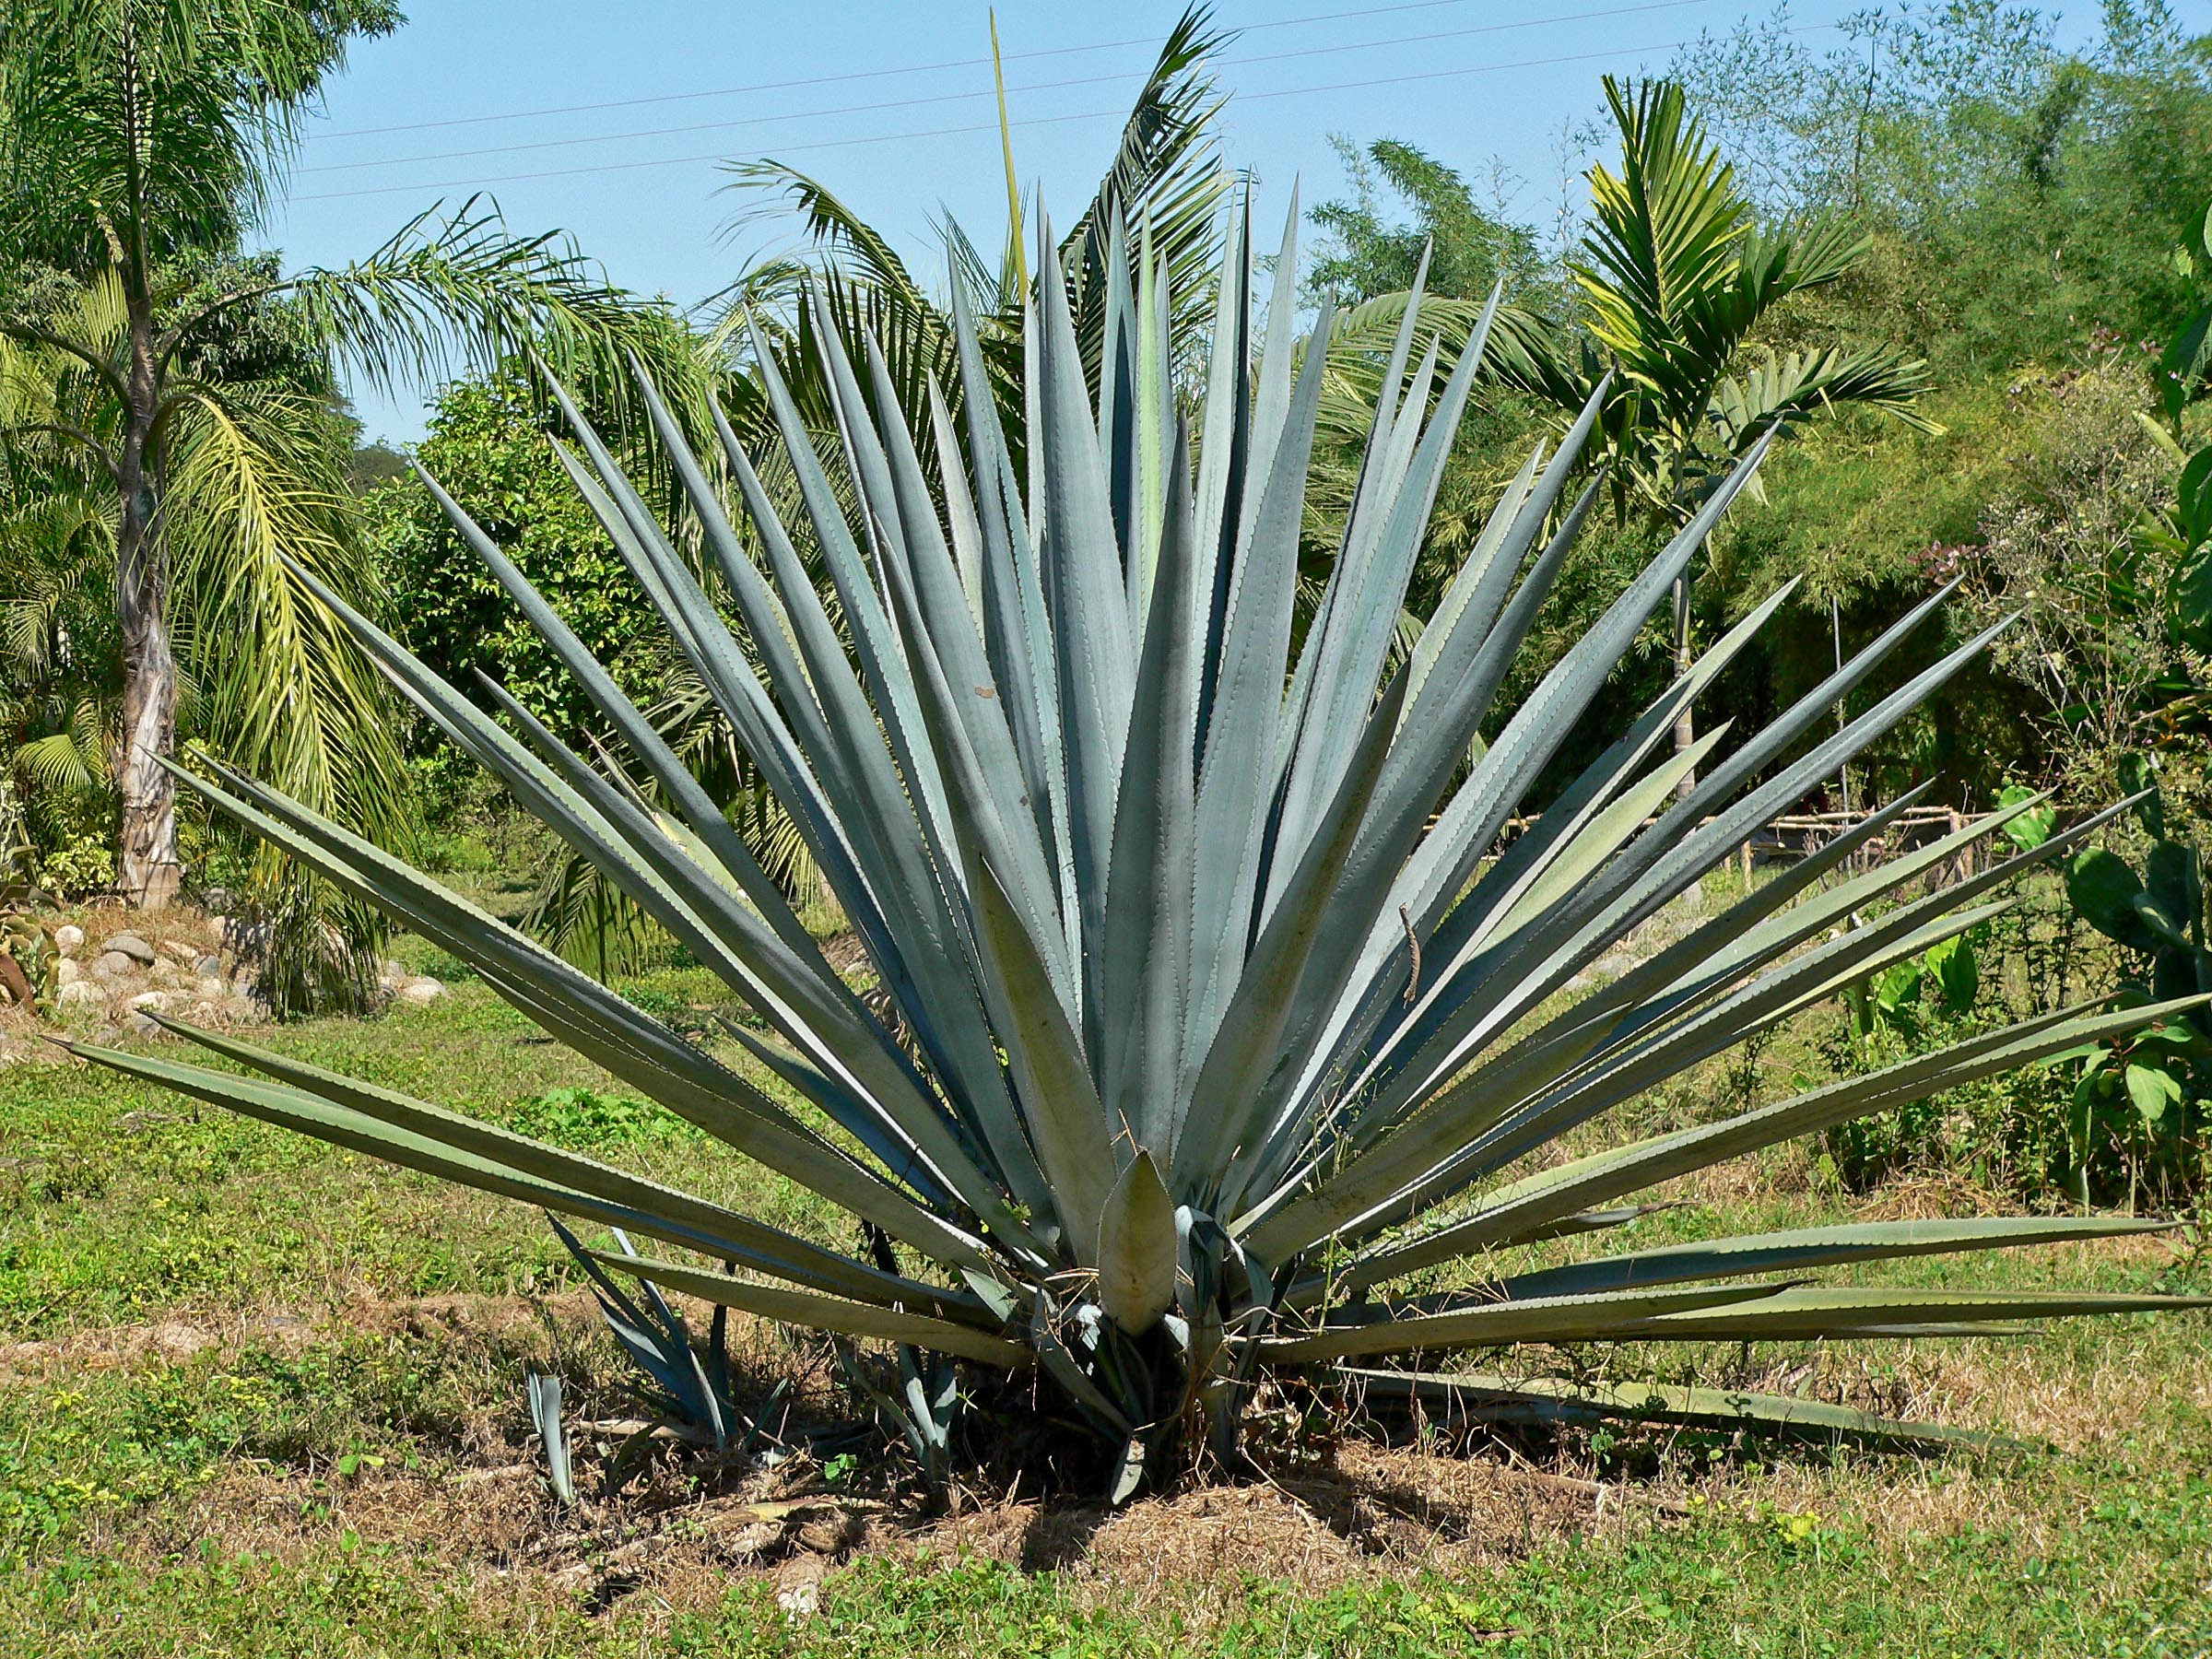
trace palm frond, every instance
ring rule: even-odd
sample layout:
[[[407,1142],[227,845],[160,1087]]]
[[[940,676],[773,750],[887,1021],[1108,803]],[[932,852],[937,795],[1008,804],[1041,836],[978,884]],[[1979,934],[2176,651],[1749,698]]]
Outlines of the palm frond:
[[[379,578],[359,536],[343,488],[343,439],[324,406],[288,392],[185,382],[173,388],[163,431],[169,456],[170,543],[185,611],[205,620],[193,635],[189,664],[202,690],[201,729],[215,750],[283,782],[288,793],[391,844],[404,844],[411,819],[407,778],[396,745],[392,706],[382,680],[305,579],[310,576],[365,606],[379,606]]]
[[[556,379],[624,414],[633,356],[663,386],[698,441],[711,432],[704,362],[692,338],[666,307],[619,289],[567,239],[553,232],[520,237],[510,231],[495,203],[479,195],[441,216],[435,208],[417,216],[366,258],[341,267],[309,269],[263,288],[221,298],[216,306],[281,295],[305,330],[368,384],[379,388],[441,379],[461,361],[488,371],[515,361],[543,364]]]

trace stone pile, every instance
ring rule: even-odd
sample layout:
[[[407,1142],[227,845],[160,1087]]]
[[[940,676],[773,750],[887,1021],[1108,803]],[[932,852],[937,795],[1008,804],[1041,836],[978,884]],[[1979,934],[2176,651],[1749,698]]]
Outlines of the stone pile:
[[[253,975],[239,958],[239,935],[228,918],[215,917],[212,926],[225,947],[213,951],[186,938],[163,937],[150,943],[147,935],[126,929],[107,935],[95,944],[82,927],[67,924],[55,929],[57,1011],[66,1018],[101,1018],[136,1036],[159,1036],[165,1031],[149,1015],[158,1012],[200,1026],[221,1027],[266,1017],[256,997]],[[426,1006],[447,994],[436,979],[408,973],[394,962],[385,962],[379,979],[386,1002]]]

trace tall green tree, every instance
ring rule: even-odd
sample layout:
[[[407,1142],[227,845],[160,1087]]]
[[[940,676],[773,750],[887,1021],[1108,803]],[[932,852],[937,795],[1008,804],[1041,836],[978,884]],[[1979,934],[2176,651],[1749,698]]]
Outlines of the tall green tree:
[[[1519,296],[1545,277],[1534,234],[1501,210],[1484,207],[1464,173],[1411,144],[1385,136],[1360,147],[1340,135],[1329,140],[1345,169],[1348,194],[1316,204],[1309,217],[1324,237],[1303,285],[1309,303],[1361,301],[1410,289],[1427,261],[1423,292],[1436,299],[1480,301],[1501,281]]]
[[[225,578],[202,593],[263,669],[235,681],[236,728],[251,748],[292,742],[310,687],[339,678],[361,692],[348,706],[371,708],[370,676],[340,652],[329,618],[286,560],[342,566],[352,529],[344,489],[346,436],[321,391],[236,371],[219,349],[245,316],[279,316],[301,351],[373,384],[439,374],[457,345],[498,360],[527,347],[588,381],[634,338],[639,309],[562,242],[510,238],[495,214],[471,203],[451,216],[417,218],[364,262],[286,275],[254,261],[206,265],[238,248],[282,185],[304,114],[353,41],[397,25],[390,0],[7,0],[0,6],[0,249],[19,270],[41,274],[0,300],[0,334],[71,360],[84,381],[75,411],[38,424],[41,434],[80,448],[115,500],[113,594],[123,661],[120,725],[112,763],[119,806],[118,886],[132,901],[156,907],[175,896],[182,876],[170,761],[177,744],[179,564],[198,558]],[[371,715],[306,759],[304,784],[364,827],[398,810],[393,749]]]
[[[1619,170],[1591,169],[1592,220],[1570,268],[1576,305],[1566,323],[1519,311],[1500,314],[1492,343],[1501,378],[1547,403],[1565,429],[1595,401],[1594,440],[1584,453],[1607,469],[1616,514],[1623,523],[1638,516],[1669,529],[1687,524],[1731,466],[1766,436],[1851,406],[1878,409],[1925,429],[1935,429],[1912,406],[1928,383],[1924,364],[1892,347],[1825,346],[1781,352],[1758,346],[1761,332],[1785,300],[1841,279],[1866,251],[1865,232],[1839,214],[1783,227],[1761,224],[1730,166],[1688,109],[1679,85],[1655,80],[1635,88],[1608,76],[1604,90],[1621,144]],[[1690,572],[1686,569],[1675,586],[1673,629],[1677,673],[1690,665]],[[1675,733],[1679,751],[1696,739],[1686,707]]]
[[[1942,377],[1996,374],[2073,352],[2091,326],[2110,327],[2129,341],[2164,337],[2190,302],[2188,262],[2175,260],[2212,190],[2212,41],[2203,6],[2175,8],[2164,0],[2104,0],[2086,38],[2062,48],[2054,11],[2006,0],[1963,0],[1941,6],[1864,11],[1845,20],[1832,47],[1790,30],[1785,17],[1751,19],[1684,51],[1668,70],[1710,125],[1761,212],[1789,214],[1850,209],[1877,239],[1878,276],[1852,300],[1854,312],[1926,355]]]

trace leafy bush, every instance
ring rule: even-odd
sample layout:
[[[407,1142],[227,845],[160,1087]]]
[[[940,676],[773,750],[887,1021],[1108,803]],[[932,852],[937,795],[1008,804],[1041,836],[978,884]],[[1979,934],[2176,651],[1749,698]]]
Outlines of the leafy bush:
[[[2067,1123],[2075,1166],[2070,1182],[2079,1199],[2145,1191],[2167,1202],[2204,1190],[2212,1174],[2212,1023],[2199,1008],[2174,1013],[2084,1050]],[[2120,949],[2123,964],[2122,1006],[2148,1006],[2180,987],[2191,992],[2212,984],[2212,928],[2208,928],[2204,859],[2198,847],[2168,837],[2159,799],[2155,791],[2137,801],[2143,828],[2150,840],[2138,869],[2108,848],[2087,849],[2074,859],[2068,873],[2068,893],[2079,914]]]
[[[417,456],[550,601],[597,657],[628,669],[624,661],[653,630],[653,615],[630,600],[620,559],[560,465],[538,394],[519,372],[457,382],[442,394]],[[568,740],[581,744],[593,721],[591,701],[562,670],[557,654],[505,605],[503,594],[460,535],[412,479],[400,477],[378,488],[365,502],[370,538],[389,574],[389,612],[397,636],[442,676],[477,696],[475,674],[486,674]],[[467,786],[455,779],[441,791],[449,799],[465,794]],[[438,735],[433,726],[423,733],[434,756]],[[448,759],[436,771],[454,770]]]

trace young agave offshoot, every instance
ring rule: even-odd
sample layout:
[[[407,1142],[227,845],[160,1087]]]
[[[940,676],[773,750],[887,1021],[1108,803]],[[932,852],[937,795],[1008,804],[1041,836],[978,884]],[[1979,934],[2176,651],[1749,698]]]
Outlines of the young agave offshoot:
[[[1344,1367],[1372,1391],[1449,1392],[1481,1412],[1619,1409],[1873,1431],[1879,1420],[1799,1400],[1509,1381],[1511,1368],[1423,1372],[1413,1356],[1478,1364],[1521,1344],[1989,1335],[2030,1319],[2200,1305],[2160,1296],[1821,1285],[1821,1267],[2128,1233],[2155,1223],[2089,1217],[1880,1222],[1609,1250],[1650,1189],[1709,1165],[2140,1027],[2180,1006],[2068,1009],[1655,1138],[1606,1141],[1592,1122],[1856,982],[1993,916],[2001,885],[2077,850],[2111,814],[1884,910],[2006,817],[1868,865],[1910,794],[1593,990],[1582,972],[1958,672],[1990,637],[1910,661],[1947,589],[1930,597],[1763,729],[1671,747],[1677,719],[1784,603],[1779,591],[1726,632],[1555,794],[1530,793],[1761,458],[1756,450],[1514,708],[1498,699],[1601,485],[1571,486],[1596,408],[1512,479],[1409,653],[1393,650],[1430,512],[1484,350],[1487,312],[1447,374],[1406,308],[1326,589],[1294,653],[1293,611],[1306,484],[1334,318],[1298,340],[1287,304],[1254,335],[1250,231],[1238,224],[1218,286],[1209,368],[1187,397],[1169,359],[1167,275],[1112,236],[1102,345],[1087,369],[1054,246],[1043,241],[1027,346],[1026,431],[1011,441],[971,320],[959,316],[959,407],[903,408],[880,350],[848,355],[821,319],[835,429],[812,429],[761,348],[755,369],[781,429],[777,495],[725,427],[719,455],[695,456],[649,384],[641,388],[695,524],[669,530],[573,409],[575,483],[801,834],[898,1015],[887,1023],[836,973],[712,799],[512,563],[429,481],[460,530],[603,713],[625,771],[595,766],[492,686],[497,720],[332,594],[324,596],[405,696],[740,997],[766,1030],[730,1029],[756,1068],[687,1038],[386,852],[233,771],[184,781],[259,835],[468,963],[501,997],[629,1087],[853,1217],[851,1253],[561,1148],[217,1033],[174,1029],[253,1075],[85,1046],[86,1058],[383,1159],[655,1243],[595,1253],[605,1270],[771,1320],[900,1347],[917,1384],[902,1407],[931,1418],[1008,1374],[1100,1438],[1117,1500],[1208,1441],[1222,1453],[1269,1375]],[[1540,806],[1533,823],[1493,857],[1509,818]],[[1288,231],[1274,291],[1296,291]],[[907,1425],[941,1449],[944,1421]],[[1575,1130],[1582,1156],[1544,1156]]]

